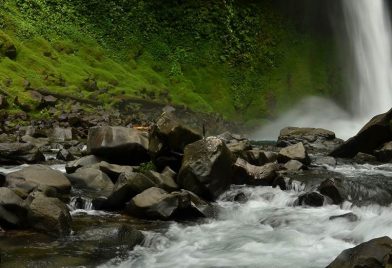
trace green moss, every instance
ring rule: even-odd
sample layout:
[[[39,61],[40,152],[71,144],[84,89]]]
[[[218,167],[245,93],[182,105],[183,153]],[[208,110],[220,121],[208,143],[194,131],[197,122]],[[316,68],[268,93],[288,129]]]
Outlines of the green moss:
[[[29,103],[24,86],[28,80],[33,88],[45,88],[53,92],[72,94],[85,98],[94,96],[106,106],[125,96],[133,96],[182,105],[194,110],[219,113],[228,119],[245,121],[272,116],[300,97],[311,94],[330,95],[339,89],[339,78],[331,40],[319,38],[298,32],[290,21],[268,1],[251,1],[246,5],[241,1],[183,1],[177,4],[157,0],[147,1],[139,0],[121,1],[111,0],[103,2],[89,1],[42,0],[22,1],[0,0],[0,26],[0,81],[13,81],[4,87],[11,95]],[[4,57],[4,45],[15,44],[18,54],[15,61]],[[86,85],[87,81],[95,81],[97,88]],[[95,93],[91,91],[103,90]]]

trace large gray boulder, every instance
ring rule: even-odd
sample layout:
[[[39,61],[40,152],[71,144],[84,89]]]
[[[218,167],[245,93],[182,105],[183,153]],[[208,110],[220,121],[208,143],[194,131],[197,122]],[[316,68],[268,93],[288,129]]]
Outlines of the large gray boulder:
[[[331,131],[325,129],[317,128],[304,128],[292,127],[288,127],[281,130],[277,143],[277,147],[284,147],[293,145],[302,142],[306,149],[307,149],[311,152],[329,152],[333,150],[343,143],[344,141],[340,139],[336,138],[335,133]]]
[[[278,160],[279,163],[286,163],[290,161],[291,160],[296,160],[306,165],[310,164],[310,159],[308,155],[307,151],[302,142],[300,142],[300,143],[286,147],[280,150],[277,161]]]
[[[233,173],[234,171],[233,180],[234,184],[242,184],[262,186],[272,186],[274,181],[277,176],[277,172],[279,169],[279,165],[272,163],[267,164],[263,166],[255,166],[250,164],[244,160],[239,157],[233,167]]]
[[[159,117],[156,124],[152,128],[149,139],[149,151],[152,157],[154,163],[159,170],[163,170],[167,166],[176,171],[178,171],[180,167],[185,146],[201,139],[202,137],[200,134],[188,127],[172,113],[166,112]]]
[[[111,193],[114,187],[114,185],[110,178],[106,174],[101,171],[97,169],[91,168],[80,168],[74,173],[67,176],[71,182],[73,184],[82,188],[99,193],[104,196],[105,196]]]
[[[14,164],[16,165],[26,163],[35,163],[40,162],[45,160],[44,156],[38,149],[38,148],[31,144],[27,143],[0,143],[0,164]]]
[[[52,168],[42,165],[33,165],[24,168],[21,170],[7,174],[6,179],[6,183],[9,187],[20,188],[18,187],[26,188],[26,185],[30,185],[31,191],[40,186],[54,187],[59,193],[69,193],[71,189],[71,184],[67,177],[59,171],[51,169]]]
[[[0,227],[5,229],[10,228],[20,228],[26,225],[25,221],[27,216],[28,209],[23,199],[19,197],[16,193],[11,190],[7,188],[1,187],[0,190]]]
[[[384,144],[392,140],[392,129],[391,125],[392,115],[392,109],[386,113],[378,115],[372,118],[358,133],[358,134],[348,140],[340,146],[331,152],[330,155],[336,157],[349,158],[353,158],[356,154],[360,152],[370,154],[375,150],[379,148]]]
[[[137,165],[141,163],[148,162],[150,159],[148,152],[149,144],[147,134],[138,130],[132,128],[103,126],[104,127],[93,127],[89,129],[87,145],[89,152],[101,158],[110,163],[130,165]]]
[[[180,187],[190,191],[208,200],[214,200],[226,190],[227,190],[232,182],[232,168],[235,158],[222,140],[216,137],[209,137],[207,138],[193,143],[186,146],[182,166],[179,173],[177,181]]]
[[[327,266],[327,268],[386,268],[391,267],[392,245],[392,239],[386,236],[384,237],[376,238],[352,248],[343,251],[332,263]]]
[[[111,210],[120,210],[124,208],[126,203],[132,199],[133,197],[149,188],[157,186],[156,182],[152,179],[143,174],[139,173],[132,172],[130,173],[124,173],[120,175],[115,185],[114,185],[112,193],[106,198],[99,198],[93,201],[94,206],[96,209]]]
[[[165,220],[177,218],[185,218],[206,217],[211,210],[212,210],[209,204],[190,192],[186,191],[168,193],[162,189],[153,187],[146,190],[133,198],[127,205],[126,212],[131,215],[149,219],[160,219]]]
[[[28,221],[30,226],[36,229],[50,234],[62,236],[67,235],[71,232],[71,225],[72,219],[69,213],[67,206],[58,199],[54,198],[47,197],[41,194],[38,194],[31,203],[28,217]]]

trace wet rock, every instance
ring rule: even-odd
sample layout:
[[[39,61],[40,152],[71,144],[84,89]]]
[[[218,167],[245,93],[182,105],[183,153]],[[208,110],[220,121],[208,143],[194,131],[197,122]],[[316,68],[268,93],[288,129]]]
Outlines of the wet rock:
[[[193,143],[186,146],[182,166],[178,176],[177,182],[181,188],[188,190],[208,200],[214,200],[229,187],[232,182],[232,167],[235,159],[233,155],[226,146],[223,141],[215,137],[210,137]]]
[[[43,165],[33,165],[24,168],[21,170],[7,174],[6,181],[8,186],[17,188],[27,184],[28,184],[36,189],[39,185],[53,187],[60,193],[69,193],[71,188],[71,184],[65,175],[60,172]]]
[[[155,182],[157,187],[161,188],[169,192],[171,192],[179,189],[179,188],[175,181],[176,173],[168,167],[161,173],[160,173],[153,171],[148,171],[144,174],[147,176],[153,181]]]
[[[61,149],[61,151],[60,149],[56,156],[56,159],[66,161],[70,161],[75,160],[75,158],[69,151],[65,149]]]
[[[348,249],[343,251],[332,263],[327,266],[327,268],[357,268],[361,267],[378,268],[385,268],[390,267],[392,260],[391,261],[392,249],[392,238],[386,237],[377,238],[361,244],[353,248]]]
[[[345,199],[346,193],[345,195],[344,190],[340,184],[338,180],[332,179],[327,179],[321,183],[318,189],[320,193],[331,198],[334,204],[342,204]]]
[[[101,162],[101,159],[93,155],[88,155],[90,156],[86,156],[74,161],[70,162],[67,163],[65,167],[66,171],[68,174],[73,173],[78,169],[82,167],[87,167],[92,165],[97,164]]]
[[[306,166],[302,163],[296,160],[291,160],[287,162],[284,166],[285,169],[289,171],[297,171],[306,169]]]
[[[258,149],[251,149],[253,150],[249,150],[244,153],[245,158],[242,159],[246,160],[249,163],[256,166],[261,166],[265,164],[270,162],[274,162],[276,159],[272,161],[268,158],[265,151]]]
[[[359,153],[355,154],[357,155],[352,159],[357,163],[362,164],[371,163],[375,163],[377,162],[377,158],[374,156],[373,155],[359,152]]]
[[[153,126],[149,140],[149,151],[152,157],[154,163],[159,170],[163,170],[167,166],[176,171],[178,171],[180,167],[185,146],[201,139],[201,135],[188,127],[171,113],[163,113],[157,121],[156,125]]]
[[[28,217],[29,225],[38,230],[52,234],[61,236],[70,234],[71,229],[71,225],[72,219],[69,213],[67,206],[58,199],[46,197],[42,195],[37,195],[31,203]]]
[[[25,226],[25,222],[27,215],[28,210],[26,205],[22,198],[21,198],[13,191],[7,188],[1,187],[0,190],[0,226],[5,229],[12,228],[10,229],[16,228],[20,228]]]
[[[122,173],[119,177],[115,185],[111,194],[106,198],[100,198],[93,201],[94,206],[96,209],[111,210],[120,210],[124,208],[126,203],[132,199],[135,196],[152,187],[157,186],[155,181],[144,175],[144,174],[132,172],[133,173]]]
[[[126,212],[131,215],[151,219],[159,219],[166,220],[174,218],[191,218],[205,216],[204,213],[209,210],[209,205],[200,199],[195,195],[187,191],[176,192],[168,193],[162,189],[154,187],[152,187],[137,195],[127,204]]]
[[[345,219],[349,221],[350,222],[356,222],[358,220],[358,216],[353,213],[345,213],[347,214],[333,216],[329,217],[329,220],[343,219]]]
[[[277,161],[278,160],[279,163],[286,163],[291,160],[296,160],[306,165],[310,164],[310,159],[304,146],[302,143],[297,143],[299,144],[292,145],[284,148],[280,150]]]
[[[306,193],[299,196],[295,203],[299,205],[305,205],[313,207],[319,207],[323,206],[324,202],[324,196],[319,193],[315,192],[309,192],[311,193]]]
[[[50,136],[50,139],[55,142],[62,142],[69,141],[73,139],[72,128],[65,128],[55,127],[53,130],[53,131]]]
[[[248,200],[247,196],[243,193],[239,193],[235,195],[233,199],[233,201],[240,203],[246,203]]]
[[[386,143],[379,149],[374,151],[374,154],[378,161],[383,162],[390,162],[392,159],[392,141],[387,143]]]
[[[278,165],[271,163],[265,165],[260,167],[258,166],[254,166],[250,164],[244,160],[239,157],[233,167],[233,182],[236,184],[243,184],[263,186],[271,186],[274,180],[277,176]]]
[[[104,127],[93,127],[89,129],[87,145],[89,152],[101,158],[110,163],[116,164],[137,165],[141,163],[148,162],[150,158],[148,152],[148,139],[146,134],[135,129],[120,127],[111,127],[108,126]]]
[[[35,163],[46,160],[44,156],[38,149],[38,148],[31,144],[23,143],[0,143],[0,164],[12,164]]]
[[[67,175],[72,184],[95,192],[99,193],[104,196],[110,194],[114,188],[114,184],[108,176],[100,170],[91,168],[84,167],[79,169],[74,173]]]
[[[92,168],[98,169],[108,175],[115,184],[119,176],[123,173],[129,174],[133,172],[134,171],[134,167],[130,166],[125,166],[113,164],[109,164],[109,163],[105,161],[102,161],[94,165],[88,166]]]
[[[392,132],[391,125],[392,113],[392,109],[386,113],[378,115],[374,117],[359,131],[357,135],[353,137],[348,140],[343,144],[331,152],[331,156],[337,157],[348,158],[352,158],[359,152],[371,154],[375,150],[379,148],[384,144],[392,140]]]
[[[280,131],[280,134],[278,138],[278,146],[283,147],[296,144],[300,142],[306,143],[310,143],[314,142],[318,139],[327,140],[332,140],[336,138],[335,133],[331,131],[325,129],[317,128],[306,128],[290,127],[286,127]]]

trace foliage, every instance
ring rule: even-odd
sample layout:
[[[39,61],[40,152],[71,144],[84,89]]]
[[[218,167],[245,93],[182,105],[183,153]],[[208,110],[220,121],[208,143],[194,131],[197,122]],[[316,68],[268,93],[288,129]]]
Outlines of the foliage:
[[[333,48],[329,39],[310,38],[308,34],[297,31],[294,25],[271,0],[256,1],[252,0],[176,0],[170,1],[152,0],[0,0],[0,38],[16,45],[19,52],[17,60],[13,61],[0,56],[0,77],[1,81],[14,80],[7,90],[16,95],[24,95],[23,80],[27,79],[36,87],[45,87],[53,91],[66,92],[85,97],[92,95],[86,88],[86,81],[95,80],[99,88],[107,88],[109,92],[97,94],[96,98],[110,105],[125,96],[152,97],[160,101],[186,105],[193,109],[220,113],[230,119],[249,119],[272,115],[287,103],[307,94],[330,94],[339,87],[335,62],[333,60]]]

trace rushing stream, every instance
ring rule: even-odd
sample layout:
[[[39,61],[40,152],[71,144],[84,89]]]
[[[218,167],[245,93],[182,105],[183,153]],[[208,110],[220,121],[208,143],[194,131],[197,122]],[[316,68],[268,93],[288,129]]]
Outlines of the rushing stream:
[[[363,207],[356,207],[347,202],[341,206],[329,205],[319,208],[293,206],[294,202],[304,187],[296,187],[296,190],[284,191],[267,187],[248,187],[236,186],[223,195],[218,203],[221,208],[217,218],[209,220],[200,224],[190,224],[172,223],[168,230],[157,232],[146,231],[147,238],[144,245],[135,249],[127,260],[115,259],[100,267],[245,267],[301,267],[306,268],[325,267],[343,250],[373,238],[392,234],[392,211],[390,207],[383,207],[375,204]],[[341,165],[336,168],[328,167],[330,171],[337,172],[346,177],[354,177],[361,174],[369,179],[374,175],[379,176],[392,176],[392,165],[384,165],[381,169],[371,165]],[[226,201],[228,196],[232,196],[240,192],[244,193],[250,200],[243,204]],[[359,219],[353,222],[345,218],[329,220],[331,216],[341,215],[352,211]]]

